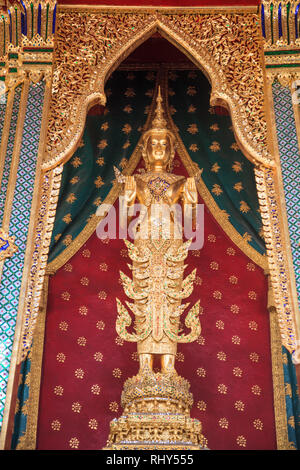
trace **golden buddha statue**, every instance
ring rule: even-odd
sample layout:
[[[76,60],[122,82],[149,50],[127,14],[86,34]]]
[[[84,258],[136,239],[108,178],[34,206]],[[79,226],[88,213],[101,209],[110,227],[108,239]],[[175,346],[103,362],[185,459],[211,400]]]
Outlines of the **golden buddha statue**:
[[[200,335],[201,329],[199,319],[199,300],[186,315],[185,326],[191,330],[189,334],[180,334],[179,328],[180,316],[188,305],[180,302],[192,293],[196,269],[183,280],[184,264],[191,241],[183,242],[181,222],[173,209],[180,201],[191,213],[197,202],[197,192],[194,178],[186,178],[172,174],[170,170],[174,154],[175,137],[167,128],[163,117],[162,100],[159,89],[153,127],[143,135],[143,148],[142,153],[146,166],[145,173],[126,177],[116,170],[117,180],[123,184],[123,194],[127,207],[133,208],[136,199],[142,208],[140,216],[135,228],[134,244],[125,239],[131,263],[132,279],[120,271],[121,278],[126,295],[135,302],[125,302],[135,316],[134,332],[128,332],[132,319],[125,306],[117,299],[118,315],[116,325],[116,330],[120,337],[127,341],[136,342],[140,366],[137,375],[127,379],[124,385],[121,400],[123,414],[117,419],[111,421],[106,450],[159,449],[199,450],[206,449],[207,442],[202,433],[202,427],[199,421],[190,417],[190,411],[193,401],[189,382],[177,374],[174,367],[178,342],[184,343],[193,341]],[[161,359],[161,371],[156,373],[153,369],[155,355]]]
[[[133,280],[121,272],[121,278],[127,295],[134,300],[134,304],[127,304],[136,316],[135,326],[136,334],[128,334],[123,325],[129,326],[130,318],[124,306],[117,300],[119,317],[117,323],[117,330],[120,336],[128,341],[136,341],[140,365],[140,374],[146,368],[152,370],[154,355],[161,355],[161,372],[175,373],[174,365],[178,342],[191,342],[200,335],[200,323],[198,319],[199,303],[196,304],[187,316],[186,325],[193,329],[189,336],[178,336],[180,316],[186,306],[181,304],[181,300],[192,293],[195,270],[183,281],[183,272],[185,268],[183,261],[187,255],[190,242],[183,243],[182,236],[181,217],[179,221],[173,208],[181,201],[184,209],[189,209],[191,214],[197,203],[197,190],[194,178],[187,178],[170,173],[175,151],[175,138],[172,132],[168,130],[163,115],[161,94],[159,88],[155,115],[151,129],[144,133],[142,152],[146,168],[146,173],[125,177],[124,185],[124,197],[126,205],[130,207],[137,201],[144,207],[135,236],[134,244],[126,242],[129,249],[129,255],[133,261],[132,271]]]

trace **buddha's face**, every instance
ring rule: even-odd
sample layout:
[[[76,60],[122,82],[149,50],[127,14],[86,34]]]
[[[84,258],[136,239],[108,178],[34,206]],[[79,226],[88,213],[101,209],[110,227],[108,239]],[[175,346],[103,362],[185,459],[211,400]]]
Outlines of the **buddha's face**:
[[[161,167],[165,169],[169,161],[171,154],[171,145],[169,136],[165,133],[160,133],[156,132],[151,135],[148,140],[146,149],[147,153],[148,160],[150,167]]]

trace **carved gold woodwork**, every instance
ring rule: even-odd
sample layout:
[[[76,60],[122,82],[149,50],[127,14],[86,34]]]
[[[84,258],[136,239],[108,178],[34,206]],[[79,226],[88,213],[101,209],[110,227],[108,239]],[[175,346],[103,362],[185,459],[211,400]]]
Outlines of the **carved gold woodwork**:
[[[246,155],[254,162],[272,166],[274,161],[267,148],[267,136],[264,109],[263,78],[260,46],[259,15],[243,13],[223,14],[219,13],[201,14],[176,14],[176,12],[165,14],[156,10],[134,12],[117,10],[112,13],[108,12],[83,10],[73,11],[62,10],[58,16],[52,96],[44,169],[52,167],[70,157],[75,150],[83,131],[86,113],[90,106],[98,102],[104,105],[106,101],[104,88],[107,78],[134,49],[157,31],[186,54],[205,74],[212,83],[211,105],[223,104],[230,110],[236,137]]]
[[[300,57],[299,49],[300,43],[299,31],[300,19],[300,11],[297,10],[299,2],[294,0],[283,2],[280,0],[263,0],[262,2],[264,21],[264,25],[265,37],[263,43],[265,57],[264,61],[266,69],[266,76],[269,83],[272,84],[274,80],[278,80],[282,86],[290,86],[296,80],[300,80],[300,73],[299,69]],[[278,27],[281,23],[281,28]]]
[[[59,191],[62,166],[58,166],[74,152],[82,134],[87,110],[96,102],[105,104],[105,82],[113,70],[140,44],[146,40],[157,30],[169,41],[185,53],[205,74],[212,85],[211,105],[225,104],[230,110],[236,137],[243,151],[257,166],[256,176],[259,196],[264,215],[264,224],[268,247],[268,258],[271,265],[271,276],[274,288],[277,292],[276,305],[279,317],[283,343],[291,352],[295,345],[294,319],[289,296],[289,276],[285,255],[285,242],[282,236],[282,228],[276,216],[281,209],[278,188],[273,186],[277,168],[267,169],[278,164],[268,152],[263,100],[264,90],[261,51],[263,42],[260,32],[259,17],[256,13],[226,12],[217,13],[213,10],[205,12],[160,11],[156,9],[127,11],[115,9],[113,14],[106,9],[90,10],[69,10],[61,8],[58,15],[58,33],[56,37],[54,79],[46,152],[43,166],[45,170],[55,167],[41,176],[42,194],[36,221],[43,240],[42,246],[36,237],[32,265],[38,267],[36,274],[28,279],[26,313],[24,306],[23,320],[26,324],[24,349],[20,342],[18,362],[25,357],[30,347],[38,311],[41,289],[43,283],[48,250]],[[11,76],[11,86],[24,80],[24,72],[18,63],[17,75]],[[7,17],[4,17],[4,27],[8,33]],[[273,75],[281,80],[281,74],[277,71]],[[285,285],[280,280],[282,272],[285,277]],[[53,9],[55,2],[49,0],[49,6]],[[137,406],[136,412],[142,410],[142,403]],[[286,73],[281,73],[284,80],[288,79]],[[39,3],[33,0],[35,10]],[[42,6],[42,19],[46,16]],[[43,34],[45,22],[41,21]],[[296,2],[290,2],[293,8]],[[36,35],[36,28],[31,33]],[[268,59],[270,64],[275,59]],[[24,0],[25,5],[31,4]]]
[[[122,416],[110,422],[110,431],[106,447],[102,450],[203,450],[207,450],[207,440],[202,434],[202,427],[201,422],[190,417],[190,410],[193,404],[193,397],[189,390],[190,386],[189,382],[180,376],[169,376],[159,373],[148,372],[143,375],[134,376],[125,382],[121,400],[121,404],[124,410]]]
[[[237,141],[246,156],[252,160],[257,168],[274,168],[272,175],[275,179],[277,162],[274,158],[269,134],[267,139],[267,125],[264,113],[264,96],[265,90],[263,52],[263,39],[260,32],[260,17],[252,12],[224,12],[217,13],[213,10],[204,13],[184,12],[175,9],[167,12],[154,9],[113,9],[73,9],[61,8],[58,15],[52,92],[47,140],[47,148],[43,165],[44,171],[65,161],[74,153],[82,135],[87,111],[93,104],[98,102],[105,104],[105,83],[108,77],[133,50],[158,30],[160,34],[186,54],[207,76],[212,86],[211,105],[223,104],[229,108]],[[279,314],[283,343],[291,352],[296,348],[297,336],[292,297],[289,291],[283,295],[283,289],[279,294],[276,305]],[[278,252],[273,252],[271,248],[268,253],[268,259],[272,263],[271,276],[274,287],[280,285],[280,272],[284,270],[288,285],[289,281],[288,264],[278,264]],[[267,236],[274,230],[281,231],[279,252],[284,253],[284,230],[272,221],[269,224]],[[268,152],[267,145],[272,149],[272,155]],[[280,202],[275,211],[280,212]]]
[[[0,229],[0,261],[2,261],[6,259],[11,257],[18,249],[15,244],[15,236],[9,236],[1,227]]]

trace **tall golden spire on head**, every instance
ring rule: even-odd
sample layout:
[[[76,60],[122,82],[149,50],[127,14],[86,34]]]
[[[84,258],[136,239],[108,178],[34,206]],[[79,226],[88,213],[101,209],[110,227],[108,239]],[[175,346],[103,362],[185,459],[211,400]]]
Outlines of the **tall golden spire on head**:
[[[161,89],[159,85],[158,90],[158,92],[156,100],[157,105],[156,106],[155,113],[155,117],[153,120],[152,125],[152,129],[150,130],[166,130],[167,128],[167,121],[164,119],[163,115],[164,113],[162,105],[163,100],[161,94]]]

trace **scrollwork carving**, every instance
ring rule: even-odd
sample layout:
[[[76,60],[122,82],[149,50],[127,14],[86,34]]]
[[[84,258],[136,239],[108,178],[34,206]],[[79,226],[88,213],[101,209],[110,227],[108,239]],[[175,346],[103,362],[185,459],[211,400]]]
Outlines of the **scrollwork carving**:
[[[130,52],[152,35],[154,31],[159,30],[163,36],[189,56],[204,72],[212,83],[211,105],[225,104],[230,110],[237,139],[245,153],[251,160],[269,166],[273,166],[273,160],[267,149],[267,134],[264,113],[263,79],[258,16],[252,13],[214,14],[165,14],[159,11],[135,13],[115,10],[114,14],[104,12],[100,11],[63,11],[59,14],[50,118],[48,130],[47,147],[44,169],[52,167],[69,157],[75,150],[83,129],[87,110],[95,101],[105,105],[104,85],[108,76]]]
[[[153,22],[153,16],[138,14],[91,14],[70,12],[72,13],[60,13],[57,31],[57,39],[55,55],[55,67],[53,77],[52,97],[49,120],[47,147],[47,159],[50,165],[56,164],[58,160],[55,155],[64,156],[73,147],[71,142],[79,139],[88,106],[97,101],[105,105],[104,82],[103,69],[107,69],[112,66],[119,54],[121,49],[125,47],[128,42],[140,32],[145,30],[149,24]]]

